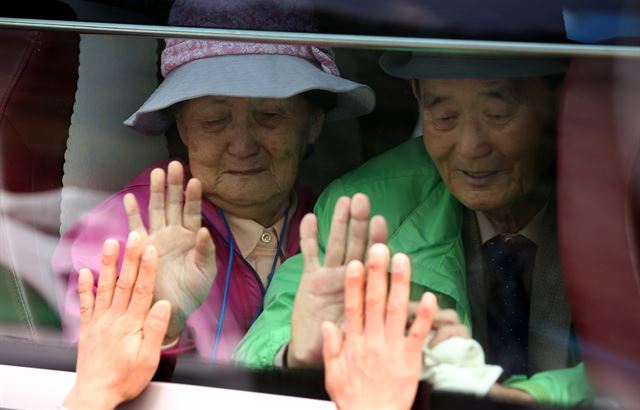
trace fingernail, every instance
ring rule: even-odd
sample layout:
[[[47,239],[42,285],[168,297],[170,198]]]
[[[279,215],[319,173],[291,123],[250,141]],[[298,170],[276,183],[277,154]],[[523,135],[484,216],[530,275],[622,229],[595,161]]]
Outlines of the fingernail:
[[[399,254],[395,254],[392,256],[391,263],[392,272],[396,272],[399,270],[400,266],[400,261]]]
[[[170,315],[171,307],[170,302],[166,301],[167,300],[164,300],[157,302],[157,314],[161,317],[166,317]]]
[[[405,256],[405,255],[401,253],[397,253],[393,255],[392,262],[392,271],[396,273],[401,273],[402,269],[404,268]]]
[[[103,253],[107,255],[113,255],[116,251],[117,242],[113,239],[107,239],[104,243],[103,249]]]
[[[360,261],[355,260],[351,261],[350,261],[348,265],[347,264],[346,275],[347,279],[351,281],[355,280],[359,280],[362,275],[363,271],[362,263]]]
[[[86,268],[84,268],[80,270],[79,275],[79,283],[84,284],[88,283],[90,279],[89,276],[93,274]]]
[[[438,310],[439,306],[438,301],[436,295],[431,292],[425,292],[422,297],[426,304],[427,303],[429,307]]]
[[[145,249],[143,255],[143,260],[147,260],[151,259],[154,255],[155,254],[155,250],[154,246],[150,245],[148,245]]]
[[[323,337],[327,338],[329,329],[328,331],[329,325],[326,321],[321,324],[321,330]]]
[[[136,245],[138,240],[139,240],[139,236],[135,231],[134,233],[133,231],[129,233],[128,239],[128,243],[131,245]]]

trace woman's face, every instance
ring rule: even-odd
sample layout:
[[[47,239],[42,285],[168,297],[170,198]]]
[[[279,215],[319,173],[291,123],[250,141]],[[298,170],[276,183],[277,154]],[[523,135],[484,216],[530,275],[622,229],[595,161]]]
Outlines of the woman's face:
[[[316,141],[321,130],[324,117],[322,111],[311,108],[305,96],[297,95],[286,99],[251,98],[208,96],[190,100],[182,104],[176,118],[179,134],[187,147],[192,175],[202,182],[204,196],[223,209],[231,210],[235,207],[259,207],[287,201],[295,183],[300,163],[309,144]]]

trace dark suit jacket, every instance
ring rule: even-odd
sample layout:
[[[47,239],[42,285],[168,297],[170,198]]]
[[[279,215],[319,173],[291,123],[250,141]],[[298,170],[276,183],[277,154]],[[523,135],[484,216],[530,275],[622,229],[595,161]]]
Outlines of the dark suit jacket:
[[[556,208],[550,204],[543,218],[543,226],[541,230],[541,239],[536,252],[531,284],[529,330],[529,348],[528,371],[530,375],[538,372],[571,366],[577,364],[578,360],[573,341],[571,323],[571,314],[566,294],[559,253],[556,224]],[[467,270],[467,291],[470,304],[473,336],[487,352],[487,304],[492,302],[487,300],[490,280],[489,270],[481,246],[481,238],[476,216],[473,211],[465,209],[463,219],[463,240]]]

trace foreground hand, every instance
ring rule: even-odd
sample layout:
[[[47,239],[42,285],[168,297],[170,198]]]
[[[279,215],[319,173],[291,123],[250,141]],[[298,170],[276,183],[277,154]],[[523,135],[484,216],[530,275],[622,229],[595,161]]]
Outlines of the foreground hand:
[[[133,232],[129,238],[121,271],[116,283],[116,274],[119,251],[119,243],[112,239],[106,241],[103,248],[102,262],[96,296],[93,292],[93,274],[85,268],[80,271],[78,291],[80,302],[80,334],[78,343],[77,380],[72,390],[65,400],[64,406],[69,409],[92,408],[110,409],[124,401],[134,398],[147,386],[159,364],[161,345],[169,323],[171,307],[167,301],[158,301],[151,308],[157,261],[157,252],[149,245],[140,259],[143,248],[139,236]]]
[[[360,261],[353,261],[348,265],[345,282],[345,336],[334,323],[326,322],[322,325],[324,339],[325,385],[330,396],[339,409],[381,408],[392,409],[409,409],[415,399],[422,363],[422,347],[438,308],[435,296],[425,292],[420,303],[416,318],[406,336],[405,331],[410,290],[410,262],[405,254],[395,254],[392,263],[392,283],[387,301],[387,270],[390,252],[386,246],[379,244],[370,248],[366,271]]]
[[[288,367],[322,366],[322,341],[321,324],[325,321],[337,322],[343,314],[344,286],[344,277],[346,265],[349,261],[356,260],[363,261],[368,243],[386,243],[387,235],[386,223],[382,217],[374,217],[369,224],[370,206],[367,196],[357,193],[353,198],[342,197],[337,201],[332,219],[332,223],[326,246],[324,265],[319,262],[317,235],[317,221],[315,215],[309,214],[304,217],[300,227],[301,249],[304,260],[304,268],[294,304],[291,320],[291,338],[287,352],[287,363]]]
[[[188,182],[186,190],[183,195],[183,167],[178,161],[169,163],[166,181],[168,187],[165,202],[165,172],[161,169],[154,169],[150,175],[149,231],[146,230],[135,197],[128,193],[124,198],[124,204],[128,219],[130,230],[136,232],[141,236],[143,243],[153,245],[158,251],[158,271],[154,296],[155,300],[168,299],[172,307],[170,326],[164,344],[177,340],[184,329],[187,318],[202,304],[209,294],[217,272],[215,257],[215,247],[207,229],[201,226],[201,207],[202,187],[200,181],[193,178]]]

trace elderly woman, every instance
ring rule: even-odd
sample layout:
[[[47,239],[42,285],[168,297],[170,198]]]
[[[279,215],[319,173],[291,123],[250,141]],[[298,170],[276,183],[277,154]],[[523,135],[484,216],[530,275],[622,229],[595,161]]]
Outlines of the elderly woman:
[[[248,43],[202,40],[169,39],[162,54],[161,65],[164,81],[125,124],[144,134],[160,134],[175,122],[181,139],[188,151],[188,165],[175,161],[151,166],[124,188],[83,217],[65,234],[54,258],[54,268],[62,275],[68,275],[68,290],[63,321],[67,338],[76,338],[78,330],[78,270],[87,267],[97,276],[100,265],[101,243],[108,238],[116,238],[123,246],[131,230],[138,241],[156,246],[159,259],[155,291],[155,300],[167,299],[173,307],[164,347],[180,351],[194,349],[213,360],[225,360],[262,310],[263,297],[278,266],[287,258],[299,252],[299,226],[302,216],[313,209],[314,199],[309,192],[296,184],[299,165],[310,147],[318,138],[325,119],[353,117],[371,112],[375,97],[369,87],[341,78],[330,51],[310,46]],[[236,7],[232,2],[220,2],[213,11],[202,1],[177,1],[172,10],[169,23],[240,27],[249,20],[256,24],[266,21],[276,25],[268,28],[289,31],[308,31],[310,21],[290,9]]]

